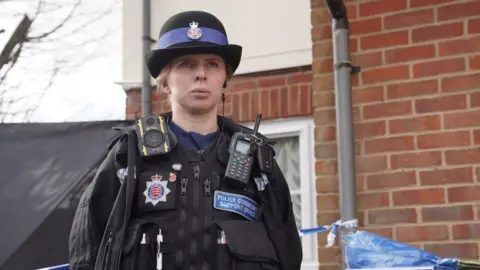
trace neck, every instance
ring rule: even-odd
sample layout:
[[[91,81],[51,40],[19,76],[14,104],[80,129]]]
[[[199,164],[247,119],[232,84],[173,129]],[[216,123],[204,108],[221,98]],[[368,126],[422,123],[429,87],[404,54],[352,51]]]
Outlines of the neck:
[[[195,132],[204,135],[214,132],[218,129],[217,116],[217,112],[216,108],[208,112],[201,114],[193,114],[187,111],[179,106],[172,106],[172,121],[177,125],[183,129],[188,132]]]

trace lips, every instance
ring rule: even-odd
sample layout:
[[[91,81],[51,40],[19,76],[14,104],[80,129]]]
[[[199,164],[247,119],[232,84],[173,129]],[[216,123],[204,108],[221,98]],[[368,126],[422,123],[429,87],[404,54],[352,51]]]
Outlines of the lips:
[[[190,92],[195,93],[209,94],[210,92],[209,90],[201,88],[197,89],[195,89]]]

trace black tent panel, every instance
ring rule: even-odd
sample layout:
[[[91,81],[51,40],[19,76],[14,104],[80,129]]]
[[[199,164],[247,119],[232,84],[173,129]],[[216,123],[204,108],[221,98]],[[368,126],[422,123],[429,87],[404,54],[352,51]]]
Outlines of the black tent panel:
[[[38,269],[68,263],[68,251],[69,245],[68,241],[74,215],[79,202],[80,197],[85,189],[93,178],[93,174],[96,170],[96,166],[89,176],[81,180],[81,184],[71,192],[51,214],[47,218],[27,239],[3,264],[0,269],[5,270]]]
[[[38,228],[41,233],[43,222],[49,217],[60,220],[71,217],[71,206],[65,208],[70,210],[70,214],[57,209],[61,202],[65,202],[65,198],[77,188],[81,181],[91,176],[92,170],[105,156],[108,144],[120,133],[113,130],[112,126],[124,126],[126,121],[107,121],[103,122],[11,124],[0,124],[0,211],[2,219],[0,226],[0,263],[1,266],[31,236],[37,237],[39,241],[44,242],[46,248],[55,243],[56,239],[42,239],[42,235],[32,235]],[[29,254],[21,252],[25,255],[35,257],[35,254]],[[48,221],[43,226],[49,227]]]

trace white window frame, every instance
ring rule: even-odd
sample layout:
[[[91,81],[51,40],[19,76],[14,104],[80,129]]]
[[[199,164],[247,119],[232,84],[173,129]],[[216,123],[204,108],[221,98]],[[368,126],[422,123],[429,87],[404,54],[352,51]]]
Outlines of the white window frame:
[[[285,137],[298,136],[299,140],[299,148],[301,189],[301,212],[302,228],[312,228],[317,226],[316,184],[314,147],[315,149],[314,134],[314,123],[312,117],[296,117],[294,118],[286,118],[271,120],[265,120],[260,122],[259,132],[267,137],[272,139]],[[307,235],[302,237],[303,253],[302,269],[318,269],[319,265],[318,260],[318,248],[317,235]],[[254,122],[244,123],[245,127],[253,128]]]

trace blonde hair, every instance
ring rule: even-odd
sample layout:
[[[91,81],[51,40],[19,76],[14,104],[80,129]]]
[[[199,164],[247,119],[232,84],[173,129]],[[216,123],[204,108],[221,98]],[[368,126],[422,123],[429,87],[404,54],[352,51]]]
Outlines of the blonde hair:
[[[166,80],[171,68],[170,64],[168,64],[162,69],[159,75],[155,78],[156,84],[156,90],[159,91],[164,91],[163,87],[165,84]]]

